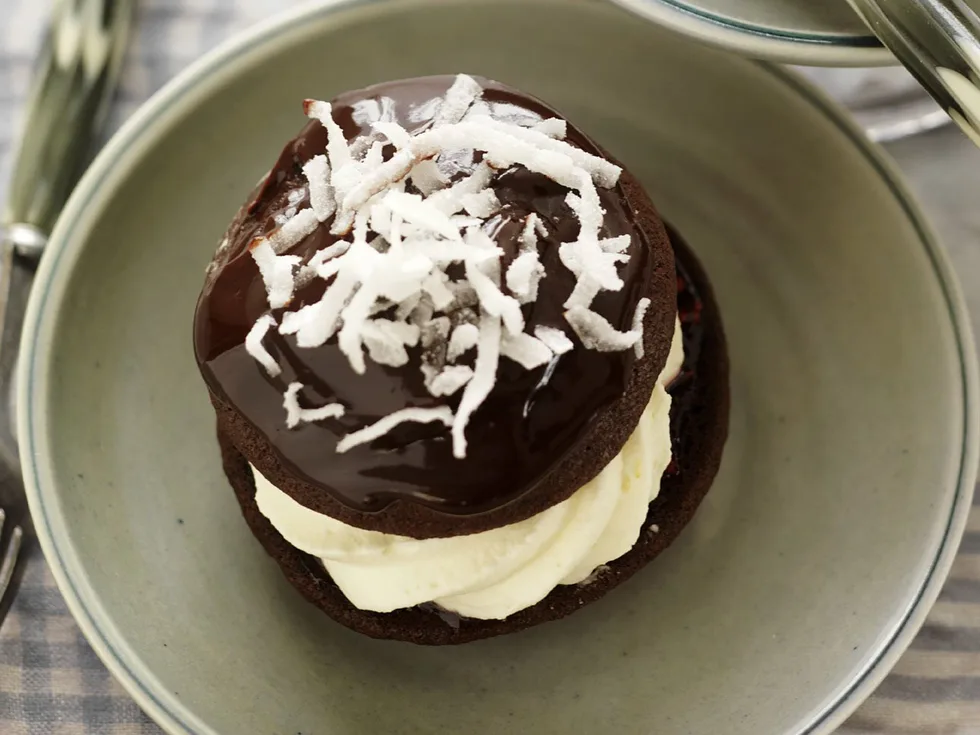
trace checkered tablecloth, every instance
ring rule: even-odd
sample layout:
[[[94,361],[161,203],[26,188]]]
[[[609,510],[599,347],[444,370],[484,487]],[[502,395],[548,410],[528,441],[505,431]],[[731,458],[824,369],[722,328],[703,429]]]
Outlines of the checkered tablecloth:
[[[111,677],[83,639],[58,592],[42,556],[34,549],[30,555],[25,582],[11,615],[0,632],[0,735],[159,735],[159,731]],[[950,580],[922,633],[883,686],[862,708],[840,735],[896,735],[903,733],[938,735],[980,735],[980,510],[976,509]],[[122,92],[114,110],[115,125],[189,62],[240,28],[255,22],[296,0],[142,0],[137,35],[126,62]],[[980,324],[980,217],[976,205],[976,193],[980,188],[980,154],[951,130],[895,145],[893,152],[924,199],[959,268],[976,323]],[[39,35],[52,0],[0,0],[0,199],[4,191],[18,113],[24,101]]]

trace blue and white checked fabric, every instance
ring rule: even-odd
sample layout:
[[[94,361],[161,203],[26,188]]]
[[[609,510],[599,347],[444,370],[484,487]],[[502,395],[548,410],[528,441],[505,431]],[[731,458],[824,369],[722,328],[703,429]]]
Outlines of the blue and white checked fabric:
[[[159,735],[160,731],[115,682],[88,646],[71,617],[39,552],[31,551],[26,578],[11,615],[0,632],[0,735]],[[840,735],[965,735],[980,734],[980,506],[969,521],[969,531],[950,580],[921,635],[879,691],[859,711]],[[127,58],[122,90],[113,112],[114,127],[189,62],[233,33],[298,0],[142,0],[137,35]],[[17,121],[25,99],[38,38],[53,0],[0,0],[0,199],[4,193]],[[980,324],[980,278],[974,277],[965,284]]]

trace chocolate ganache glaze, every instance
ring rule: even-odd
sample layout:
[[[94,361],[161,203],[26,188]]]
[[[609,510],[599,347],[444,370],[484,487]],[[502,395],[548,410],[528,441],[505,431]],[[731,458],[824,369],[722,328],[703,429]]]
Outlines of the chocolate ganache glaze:
[[[318,348],[298,348],[294,337],[270,330],[264,345],[282,367],[282,374],[272,378],[245,349],[244,340],[257,319],[271,312],[276,318],[319,299],[327,285],[321,280],[300,288],[286,309],[270,311],[265,286],[248,246],[298,211],[311,206],[301,165],[326,150],[328,131],[314,120],[288,146],[231,227],[208,272],[195,317],[195,352],[202,373],[215,400],[232,407],[269,440],[287,470],[353,509],[372,513],[404,498],[447,514],[471,515],[498,508],[527,492],[586,439],[596,414],[623,396],[636,359],[633,349],[606,353],[584,348],[566,323],[563,306],[577,280],[559,259],[558,245],[576,239],[580,223],[565,201],[568,189],[519,165],[496,173],[491,184],[502,206],[483,228],[504,251],[504,268],[517,256],[526,216],[536,212],[548,233],[538,242],[545,273],[537,300],[522,307],[529,332],[539,325],[561,329],[575,342],[576,348],[531,371],[502,358],[494,388],[467,427],[468,450],[464,458],[454,458],[450,429],[439,423],[403,423],[379,439],[341,454],[334,451],[339,439],[403,408],[448,405],[455,411],[461,394],[435,399],[426,387],[420,369],[421,347],[409,349],[410,363],[397,369],[368,360],[364,374],[356,374],[333,338]],[[348,140],[371,133],[371,123],[379,118],[396,121],[413,135],[430,127],[439,101],[454,81],[450,75],[387,83],[342,95],[332,102],[333,116]],[[598,188],[604,215],[601,237],[630,236],[629,260],[618,269],[625,287],[600,293],[590,306],[620,331],[629,330],[638,302],[651,288],[653,265],[649,241],[635,220],[637,208],[621,183],[611,189]],[[497,83],[478,78],[491,115],[498,119],[561,117],[540,101]],[[307,408],[338,402],[347,408],[343,417],[287,428],[282,393],[294,381],[305,385],[298,399]],[[336,242],[328,220],[287,252],[307,261],[314,253]],[[589,153],[605,157],[604,152],[581,131],[568,124],[566,142]],[[454,181],[468,173],[480,157],[458,161]],[[664,361],[667,350],[660,350],[645,359]],[[473,364],[472,352],[459,364]],[[669,330],[657,339],[670,340]]]

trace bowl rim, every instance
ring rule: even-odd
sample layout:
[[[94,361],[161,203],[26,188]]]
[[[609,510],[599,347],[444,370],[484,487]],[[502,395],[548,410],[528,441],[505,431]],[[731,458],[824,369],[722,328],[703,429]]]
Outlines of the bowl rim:
[[[797,32],[783,31],[759,25],[750,21],[736,20],[696,6],[689,0],[612,0],[614,2],[644,18],[713,45],[725,48],[742,55],[790,64],[818,66],[873,66],[894,65],[898,63],[894,56],[884,48],[873,34],[822,33],[801,31]]]
[[[238,74],[241,68],[278,45],[317,31],[319,21],[355,7],[382,6],[394,0],[317,0],[286,11],[223,42],[184,70],[147,101],[120,129],[95,160],[72,195],[50,239],[31,294],[20,349],[17,391],[27,399],[18,402],[17,413],[21,463],[30,507],[41,546],[58,587],[81,630],[101,660],[141,708],[171,735],[220,735],[195,715],[144,666],[114,625],[83,572],[79,560],[65,539],[52,530],[61,512],[51,473],[42,400],[51,370],[52,332],[58,316],[45,306],[56,288],[63,291],[87,241],[72,234],[86,231],[85,222],[94,219],[93,204],[100,212],[116,182],[126,177],[143,155],[172,124],[214,89]],[[946,304],[960,360],[963,401],[963,442],[957,485],[939,548],[917,591],[890,632],[876,643],[877,650],[862,670],[845,683],[836,699],[819,711],[795,735],[829,735],[880,683],[915,635],[935,601],[955,557],[971,505],[980,451],[980,385],[976,352],[968,310],[950,262],[896,168],[881,149],[869,141],[838,105],[815,87],[791,71],[760,61],[752,62],[788,86],[848,138],[888,186],[925,249]]]

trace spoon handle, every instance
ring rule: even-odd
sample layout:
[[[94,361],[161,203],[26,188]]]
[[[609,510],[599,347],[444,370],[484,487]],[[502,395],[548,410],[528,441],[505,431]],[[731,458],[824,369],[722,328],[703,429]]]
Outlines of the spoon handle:
[[[911,72],[923,86],[973,140],[980,147],[980,17],[962,0],[849,0],[852,6],[879,38]]]

